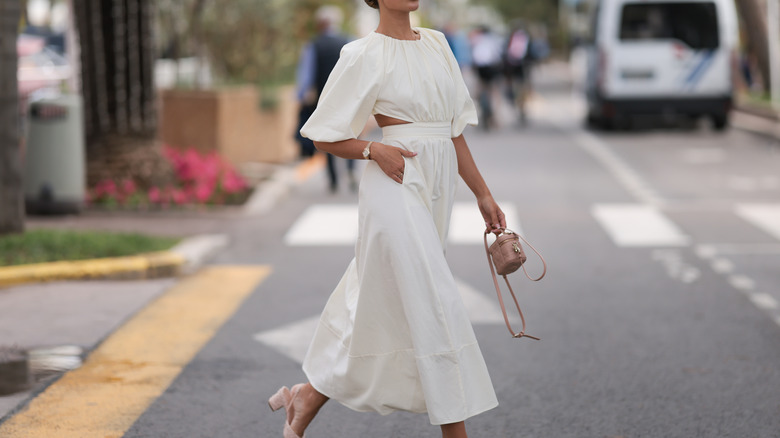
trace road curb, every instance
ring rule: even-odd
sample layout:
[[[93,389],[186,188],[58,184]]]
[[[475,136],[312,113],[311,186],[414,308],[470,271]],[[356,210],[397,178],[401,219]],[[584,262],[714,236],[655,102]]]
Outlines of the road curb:
[[[54,262],[5,267],[0,267],[0,288],[29,283],[38,283],[65,280],[100,279],[131,280],[176,276],[186,270],[192,270],[202,264],[217,251],[229,243],[226,235],[198,235],[185,239],[170,250],[123,257],[91,259],[87,260]]]
[[[780,141],[780,122],[768,117],[761,116],[750,112],[737,109],[732,115],[731,120],[731,124],[734,128],[749,132]]]
[[[324,154],[317,154],[302,161],[293,167],[282,167],[278,170],[266,181],[259,185],[250,198],[245,204],[243,208],[243,216],[258,216],[263,215],[271,211],[276,204],[283,198],[290,193],[293,188],[301,184],[310,178],[325,166],[325,158]]]

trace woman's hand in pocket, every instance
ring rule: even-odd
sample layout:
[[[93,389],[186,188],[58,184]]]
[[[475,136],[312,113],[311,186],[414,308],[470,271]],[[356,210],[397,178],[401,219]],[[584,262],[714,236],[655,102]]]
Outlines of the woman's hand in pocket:
[[[370,151],[370,158],[376,162],[384,173],[399,184],[403,182],[405,167],[404,157],[413,157],[418,154],[401,148],[380,143],[374,143]]]

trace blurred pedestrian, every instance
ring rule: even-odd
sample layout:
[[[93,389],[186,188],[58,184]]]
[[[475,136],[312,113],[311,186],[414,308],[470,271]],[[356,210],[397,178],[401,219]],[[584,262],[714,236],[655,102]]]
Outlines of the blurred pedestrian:
[[[470,66],[472,61],[471,56],[471,46],[467,35],[454,23],[450,22],[443,28],[443,32],[447,41],[460,68],[462,70]]]
[[[335,6],[322,6],[316,12],[315,16],[318,35],[309,43],[303,49],[297,71],[297,94],[300,105],[298,130],[300,130],[317,107],[317,102],[322,92],[328,77],[339,58],[339,54],[343,46],[349,42],[349,38],[339,32],[343,17],[341,10]],[[327,152],[327,166],[330,192],[338,191],[338,181],[337,158]],[[301,156],[310,156],[314,154],[315,148],[313,142],[297,133],[297,137],[301,146]],[[354,172],[355,165],[353,160],[347,160],[346,166],[351,190],[356,192],[357,182]]]
[[[492,32],[488,26],[480,26],[474,35],[472,41],[472,63],[480,83],[480,88],[478,97],[481,113],[483,129],[487,130],[497,122],[494,114],[492,97],[495,93],[495,85],[501,74],[502,68],[503,41],[500,36]]]
[[[299,438],[329,397],[357,411],[371,411],[386,414],[397,410],[428,414],[431,424],[440,425],[444,438],[466,438],[465,420],[497,406],[497,399],[458,288],[443,253],[459,173],[473,193],[488,230],[497,231],[506,225],[501,211],[476,166],[463,135],[466,125],[477,124],[477,113],[462,78],[457,62],[442,32],[410,26],[410,13],[419,7],[418,0],[364,0],[379,11],[379,25],[373,33],[346,46],[323,91],[317,108],[301,132],[320,149],[347,158],[370,159],[363,173],[359,196],[359,222],[356,255],[325,307],[302,367],[309,382],[282,388],[268,401],[273,409],[286,408],[285,438]],[[383,131],[382,142],[369,142],[356,139],[372,113]]]
[[[531,47],[531,38],[522,21],[517,21],[512,24],[512,30],[507,41],[504,57],[505,73],[507,77],[509,100],[512,102],[519,113],[521,124],[525,125],[527,121],[526,106],[526,101],[530,91]]]

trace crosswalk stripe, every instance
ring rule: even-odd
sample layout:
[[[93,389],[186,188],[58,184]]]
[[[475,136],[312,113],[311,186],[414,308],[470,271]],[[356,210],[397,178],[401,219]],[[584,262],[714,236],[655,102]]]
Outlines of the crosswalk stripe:
[[[735,210],[737,215],[759,228],[765,231],[777,239],[780,239],[780,204],[741,204],[736,206]]]
[[[482,234],[485,228],[485,224],[476,202],[456,202],[453,207],[449,232],[449,243],[454,244],[479,244],[483,242]],[[518,233],[522,234],[519,217],[514,203],[508,202],[498,202],[505,215],[507,227]]]
[[[285,244],[292,246],[316,246],[339,245],[354,245],[358,232],[358,209],[356,204],[341,204],[337,205],[327,204],[311,205],[296,221],[285,236]]]
[[[253,336],[256,341],[269,347],[298,363],[302,363],[304,359],[319,320],[319,316],[312,316],[272,329],[258,333]],[[485,295],[461,280],[455,280],[472,324],[503,324],[503,319],[500,308],[491,297]]]
[[[297,220],[285,235],[285,243],[290,246],[343,246],[354,245],[358,232],[358,208],[356,204],[317,204],[309,207]],[[482,235],[485,225],[476,202],[456,202],[453,206],[449,235],[449,243],[466,245],[473,244],[481,244],[483,240]],[[507,217],[507,223],[512,230],[521,233],[520,223],[515,205],[510,202],[498,202]]]
[[[656,208],[648,205],[640,204],[599,204],[592,207],[592,214],[602,226],[616,245],[624,247],[650,247],[673,246],[687,246],[690,242],[690,238],[682,233],[679,228]]]

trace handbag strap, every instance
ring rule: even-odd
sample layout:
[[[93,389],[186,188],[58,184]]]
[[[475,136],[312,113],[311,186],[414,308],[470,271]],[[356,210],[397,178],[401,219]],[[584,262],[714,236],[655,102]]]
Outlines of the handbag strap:
[[[537,249],[520,234],[514,233],[528,245],[537,255],[543,263],[543,271],[541,275],[537,278],[532,278],[527,272],[525,267],[525,263],[523,263],[522,267],[526,277],[533,281],[538,281],[542,279],[546,275],[547,267],[546,262],[542,255],[536,250]],[[487,235],[484,239],[486,240]]]
[[[525,335],[526,323],[523,314],[516,297],[506,275],[503,276],[521,318],[522,325],[522,329],[518,334],[513,330],[509,321],[503,300],[492,259],[489,250],[486,236],[492,232],[490,230],[486,230],[484,236],[484,243],[489,266],[500,305],[505,322],[508,329],[514,338],[518,338],[525,337],[536,340],[540,340],[540,338],[526,334]],[[540,253],[524,239],[523,239],[537,254],[542,259],[544,266],[544,272],[539,278],[533,279],[526,273],[529,279],[536,281],[540,280],[546,273],[546,264]],[[518,237],[522,237],[518,233]],[[525,272],[525,267],[523,266],[524,272]]]

